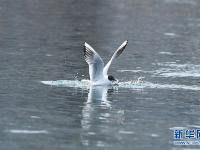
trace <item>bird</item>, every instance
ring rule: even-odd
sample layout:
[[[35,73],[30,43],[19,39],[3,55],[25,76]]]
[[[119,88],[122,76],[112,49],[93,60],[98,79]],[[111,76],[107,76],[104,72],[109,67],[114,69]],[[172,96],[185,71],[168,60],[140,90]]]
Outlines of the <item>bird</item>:
[[[94,50],[94,48],[87,43],[85,41],[84,46],[84,58],[87,63],[89,66],[89,71],[90,81],[91,85],[110,85],[118,83],[118,80],[111,75],[109,75],[107,74],[111,64],[115,58],[117,58],[124,50],[128,43],[128,40],[126,40],[120,45],[114,53],[111,58],[105,66],[103,61],[99,54]]]

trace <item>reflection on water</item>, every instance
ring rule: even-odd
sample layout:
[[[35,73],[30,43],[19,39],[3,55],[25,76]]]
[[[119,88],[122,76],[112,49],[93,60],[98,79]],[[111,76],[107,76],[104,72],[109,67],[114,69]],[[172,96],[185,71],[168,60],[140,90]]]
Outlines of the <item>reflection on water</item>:
[[[106,134],[112,133],[112,130],[108,128],[105,128],[105,124],[109,124],[113,122],[115,122],[115,126],[118,126],[119,124],[123,124],[124,120],[124,110],[116,110],[112,108],[112,102],[108,100],[108,96],[113,94],[113,93],[117,94],[117,91],[111,86],[90,86],[88,95],[87,100],[84,104],[82,111],[82,116],[81,123],[82,131],[81,136],[82,144],[86,146],[108,147],[110,147],[108,141],[104,141],[107,137],[100,137],[103,136],[109,136]],[[120,132],[115,134],[113,138],[120,138],[119,133],[122,134],[127,131],[118,131]],[[98,139],[95,141],[93,141],[89,139],[91,138]],[[124,134],[130,134],[128,131]],[[98,126],[96,126],[97,121],[98,122]]]
[[[89,129],[92,123],[91,124],[92,120],[93,117],[97,118],[101,116],[101,114],[98,114],[98,116],[95,115],[98,113],[95,113],[95,106],[102,107],[103,109],[107,109],[111,108],[111,102],[107,100],[108,89],[109,90],[114,90],[109,88],[111,87],[105,86],[90,86],[89,92],[88,95],[87,101],[86,101],[82,111],[83,120],[82,118],[81,124],[84,130],[85,129]]]
[[[90,86],[90,91],[89,89],[87,104],[88,104],[94,101],[95,100],[99,101],[101,104],[102,105],[106,105],[108,108],[110,105],[108,100],[107,102],[107,95],[108,93],[112,93],[114,89],[113,90],[112,86]]]

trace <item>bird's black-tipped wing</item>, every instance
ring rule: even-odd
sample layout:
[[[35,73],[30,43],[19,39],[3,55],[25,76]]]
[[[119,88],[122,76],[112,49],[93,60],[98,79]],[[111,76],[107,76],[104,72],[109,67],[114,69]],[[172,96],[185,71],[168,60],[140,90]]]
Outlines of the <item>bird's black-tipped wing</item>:
[[[86,62],[88,63],[89,67],[90,80],[92,81],[96,81],[102,78],[103,74],[104,63],[100,56],[99,55],[90,45],[85,42],[84,47],[84,57]]]
[[[107,75],[108,70],[113,60],[119,56],[124,50],[128,43],[127,39],[126,41],[123,42],[118,48],[113,55],[110,60],[106,65],[103,70],[103,74],[106,75]]]

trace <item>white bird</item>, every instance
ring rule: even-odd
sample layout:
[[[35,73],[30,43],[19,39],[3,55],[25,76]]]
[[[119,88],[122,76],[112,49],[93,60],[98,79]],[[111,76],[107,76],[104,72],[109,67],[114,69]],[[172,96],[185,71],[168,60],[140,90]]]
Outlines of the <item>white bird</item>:
[[[90,81],[92,85],[110,85],[116,82],[117,80],[111,75],[107,75],[108,70],[113,60],[119,56],[122,53],[126,46],[128,42],[127,40],[123,42],[115,52],[111,58],[105,66],[103,61],[99,54],[87,43],[85,41],[84,48],[84,56],[85,60],[88,64],[89,65],[89,69]]]

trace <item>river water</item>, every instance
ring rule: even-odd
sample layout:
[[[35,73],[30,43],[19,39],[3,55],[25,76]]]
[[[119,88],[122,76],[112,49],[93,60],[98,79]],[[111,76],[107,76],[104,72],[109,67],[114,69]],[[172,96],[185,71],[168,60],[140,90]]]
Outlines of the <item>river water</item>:
[[[89,0],[76,1],[72,0],[19,0],[15,1],[0,0],[0,111],[0,150],[35,150],[39,149],[48,150],[80,150],[84,149],[95,150],[107,149],[105,150],[137,150],[144,149],[161,150],[176,150],[199,149],[199,146],[174,146],[174,129],[200,129],[200,58],[200,1],[196,0],[106,0],[97,1]],[[128,45],[123,53],[111,66],[109,73],[115,76],[120,82],[119,86],[109,87],[93,87],[85,86],[84,81],[88,79],[88,66],[83,57],[83,43],[86,41],[94,47],[107,63],[115,50],[124,40],[129,40]],[[142,78],[141,82],[137,82],[137,78]]]

